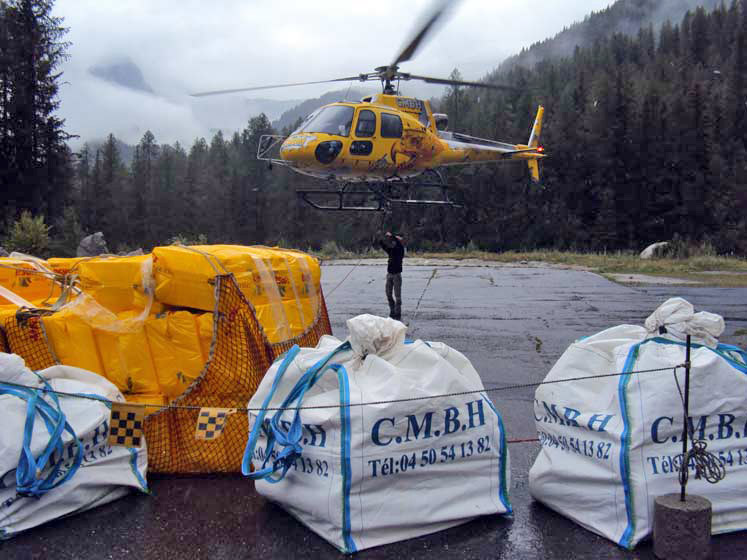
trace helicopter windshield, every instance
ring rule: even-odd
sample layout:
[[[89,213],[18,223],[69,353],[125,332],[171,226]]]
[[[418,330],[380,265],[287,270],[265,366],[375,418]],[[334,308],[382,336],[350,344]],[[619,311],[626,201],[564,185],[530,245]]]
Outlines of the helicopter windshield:
[[[297,132],[318,133],[323,133],[348,137],[351,129],[354,111],[353,107],[336,105],[322,108],[319,112],[313,115],[299,128]]]

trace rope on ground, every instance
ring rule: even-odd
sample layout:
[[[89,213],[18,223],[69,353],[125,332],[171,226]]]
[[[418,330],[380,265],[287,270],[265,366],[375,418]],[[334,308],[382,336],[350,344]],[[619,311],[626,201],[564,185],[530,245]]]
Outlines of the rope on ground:
[[[361,264],[364,259],[362,258],[358,260],[358,261],[336,286],[326,293],[325,299],[329,302],[329,298],[333,292],[342,285],[357,267]]]
[[[419,311],[420,305],[432,281],[435,277],[439,269],[434,268],[431,275],[428,280],[418,300],[412,317],[410,321],[409,330],[410,335],[415,332],[416,328],[414,324],[416,318]],[[413,325],[411,328],[410,325]]]
[[[349,408],[419,401],[462,396],[479,395],[526,388],[533,388],[546,385],[629,375],[635,375],[671,371],[679,369],[685,365],[679,365],[674,367],[652,369],[559,379],[534,383],[519,384],[475,390],[388,400],[371,401],[358,403],[345,403],[330,405],[319,405],[292,407],[235,407],[236,412],[253,412],[291,411]],[[111,403],[116,402],[96,396],[52,390],[46,387],[34,387],[5,381],[0,383],[0,390],[5,386],[34,390],[39,392],[68,397],[85,399]],[[140,406],[162,409],[170,409],[199,410],[210,405],[166,405],[158,404],[136,403]]]

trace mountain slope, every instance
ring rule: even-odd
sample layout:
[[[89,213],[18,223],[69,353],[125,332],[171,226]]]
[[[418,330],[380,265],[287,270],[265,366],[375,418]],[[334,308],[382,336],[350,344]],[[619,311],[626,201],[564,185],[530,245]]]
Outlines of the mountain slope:
[[[687,11],[701,6],[709,10],[721,5],[723,0],[619,0],[606,9],[591,13],[584,21],[572,25],[553,37],[540,42],[505,60],[499,68],[500,72],[516,66],[530,67],[542,60],[560,58],[572,55],[576,46],[585,47],[593,45],[595,41],[608,37],[615,33],[634,35],[643,27],[651,25],[656,28],[666,21],[679,22]]]
[[[132,90],[153,93],[151,86],[146,82],[140,68],[133,61],[127,58],[98,64],[89,68],[89,73],[94,76],[101,79]]]
[[[331,91],[326,93],[317,98],[309,99],[304,101],[282,113],[278,119],[272,122],[273,128],[277,131],[282,131],[283,128],[291,126],[300,118],[304,118],[315,110],[324,105],[335,102],[345,100],[358,100],[362,97],[371,93],[369,90],[355,88]]]

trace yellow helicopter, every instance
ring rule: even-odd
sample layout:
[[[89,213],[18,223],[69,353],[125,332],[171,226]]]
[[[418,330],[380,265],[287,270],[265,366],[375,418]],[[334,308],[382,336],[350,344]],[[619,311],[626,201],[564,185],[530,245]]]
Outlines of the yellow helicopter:
[[[527,144],[514,144],[479,138],[446,130],[448,125],[448,115],[433,112],[428,101],[399,95],[400,81],[416,80],[443,85],[476,87],[514,91],[511,87],[487,83],[427,77],[399,71],[399,64],[411,59],[421,42],[453,2],[443,0],[392,63],[355,76],[326,80],[214,91],[192,94],[196,97],[211,95],[334,82],[379,80],[384,88],[381,94],[365,97],[359,102],[339,102],[326,105],[310,114],[290,136],[265,135],[260,138],[257,157],[271,165],[283,166],[305,175],[330,181],[334,189],[298,190],[299,196],[314,207],[323,210],[389,210],[392,204],[459,206],[449,199],[448,187],[439,167],[519,160],[527,162],[533,182],[539,181],[538,160],[545,157],[544,148],[539,144],[544,110],[540,105]],[[433,187],[441,190],[441,199],[430,199],[415,195]],[[336,199],[334,204],[325,204],[329,197]]]

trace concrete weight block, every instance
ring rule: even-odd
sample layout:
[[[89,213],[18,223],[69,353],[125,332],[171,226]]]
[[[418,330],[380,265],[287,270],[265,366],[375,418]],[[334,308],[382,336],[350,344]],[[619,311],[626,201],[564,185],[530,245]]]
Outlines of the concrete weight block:
[[[686,559],[691,560],[698,560],[711,558],[711,525],[712,509],[711,502],[705,498],[688,494],[684,502],[680,500],[680,493],[659,496],[655,500],[653,536],[654,540],[654,552],[657,558],[664,560]]]

